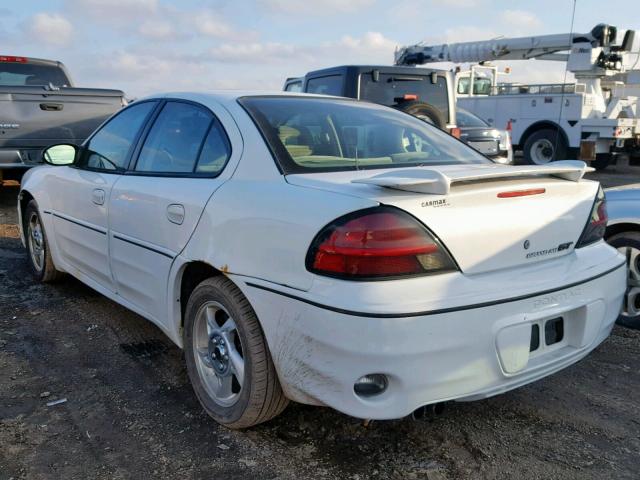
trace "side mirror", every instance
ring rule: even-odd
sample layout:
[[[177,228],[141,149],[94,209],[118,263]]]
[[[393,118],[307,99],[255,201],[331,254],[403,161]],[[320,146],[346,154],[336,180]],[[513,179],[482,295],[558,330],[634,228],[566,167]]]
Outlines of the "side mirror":
[[[69,165],[74,163],[78,150],[77,146],[69,144],[57,144],[49,147],[43,151],[43,161],[48,164],[56,166]]]

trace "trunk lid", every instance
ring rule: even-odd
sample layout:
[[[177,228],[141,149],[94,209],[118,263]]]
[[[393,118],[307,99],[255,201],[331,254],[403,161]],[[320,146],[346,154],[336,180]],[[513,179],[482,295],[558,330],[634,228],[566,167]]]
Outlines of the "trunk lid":
[[[597,182],[582,180],[582,176],[589,170],[583,162],[556,162],[548,166],[457,165],[436,167],[287,175],[287,181],[292,184],[362,197],[405,210],[423,222],[446,246],[464,273],[474,274],[549,260],[572,253],[589,217],[598,186]],[[539,193],[520,196],[522,191],[534,190]]]

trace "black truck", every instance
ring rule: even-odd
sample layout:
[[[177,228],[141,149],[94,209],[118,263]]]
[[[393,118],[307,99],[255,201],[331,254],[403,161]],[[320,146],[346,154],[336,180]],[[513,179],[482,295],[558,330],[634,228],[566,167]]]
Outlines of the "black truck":
[[[310,72],[302,77],[288,78],[284,86],[284,91],[313,93],[340,96],[364,100],[397,108],[450,131],[456,127],[454,80],[451,72],[434,69],[406,67],[367,65],[345,65]]]
[[[63,63],[55,61],[15,56],[0,56],[0,183],[3,179],[14,179],[19,180],[26,169],[41,163],[41,153],[44,148],[57,143],[71,143],[79,145],[107,118],[126,104],[124,93],[119,90],[84,88],[75,88]]]

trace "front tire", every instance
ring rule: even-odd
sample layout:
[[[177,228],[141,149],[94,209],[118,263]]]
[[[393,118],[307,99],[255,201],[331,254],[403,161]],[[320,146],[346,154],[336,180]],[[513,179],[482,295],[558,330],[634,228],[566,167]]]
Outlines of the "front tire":
[[[196,395],[206,412],[220,424],[233,429],[247,428],[274,418],[286,408],[288,401],[282,391],[266,341],[257,317],[248,301],[237,287],[227,277],[219,276],[205,280],[196,287],[189,299],[185,313],[185,323],[183,335],[185,356],[188,373]]]
[[[623,326],[634,329],[640,329],[640,232],[635,232],[631,231],[617,234],[607,239],[608,243],[622,253],[627,259],[628,285],[626,293],[622,312],[618,318],[617,323]]]
[[[526,139],[523,150],[523,155],[525,163],[532,165],[545,165],[553,161],[564,159],[567,157],[568,145],[562,134],[559,130],[551,129],[544,129],[534,132]]]
[[[56,269],[51,256],[49,244],[37,205],[36,200],[31,200],[28,204],[24,214],[23,226],[27,246],[29,263],[30,269],[36,280],[40,282],[47,283],[58,280],[63,274]]]

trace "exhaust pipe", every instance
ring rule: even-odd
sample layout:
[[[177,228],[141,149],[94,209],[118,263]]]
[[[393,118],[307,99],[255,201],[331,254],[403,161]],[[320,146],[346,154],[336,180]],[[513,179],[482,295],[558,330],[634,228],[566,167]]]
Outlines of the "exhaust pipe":
[[[433,417],[439,415],[443,413],[445,406],[443,402],[427,405],[417,408],[411,415],[412,420],[418,421],[419,420],[423,420],[429,417]]]

